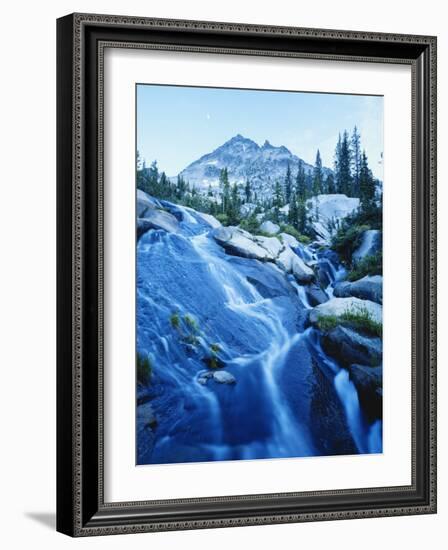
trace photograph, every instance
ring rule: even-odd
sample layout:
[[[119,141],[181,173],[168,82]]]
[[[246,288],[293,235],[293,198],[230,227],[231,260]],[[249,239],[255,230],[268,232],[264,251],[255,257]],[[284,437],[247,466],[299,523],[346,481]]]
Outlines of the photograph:
[[[325,93],[319,91],[239,89],[138,83],[135,87],[136,145],[136,272],[135,277],[136,345],[136,465],[379,454],[383,452],[383,253],[383,187],[390,184],[383,178],[383,96]]]

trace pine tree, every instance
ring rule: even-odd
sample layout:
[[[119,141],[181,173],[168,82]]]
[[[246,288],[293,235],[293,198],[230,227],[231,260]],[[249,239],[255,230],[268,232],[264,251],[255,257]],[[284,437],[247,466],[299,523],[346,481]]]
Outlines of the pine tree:
[[[302,234],[306,234],[308,230],[308,214],[307,210],[306,201],[304,198],[299,198],[297,204],[297,220],[296,229]]]
[[[238,188],[235,182],[232,187],[231,194],[231,198],[229,208],[227,212],[226,212],[229,217],[229,221],[233,224],[237,224],[239,220],[240,200],[239,195]]]
[[[219,178],[222,196],[222,213],[226,214],[229,209],[230,205],[230,184],[228,178],[228,172],[227,168],[223,168],[220,173],[220,178]]]
[[[246,202],[249,203],[251,200],[252,191],[251,190],[251,185],[249,180],[247,177],[246,181],[244,193]]]
[[[340,133],[336,148],[335,155],[335,164],[336,184],[337,192],[348,196],[352,196],[352,187],[351,164],[351,155],[350,142],[348,133],[345,129],[342,136],[342,140]]]
[[[361,156],[360,169],[360,196],[361,210],[366,213],[370,212],[376,207],[375,202],[375,181],[373,177],[372,173],[368,165],[367,155],[364,150]]]
[[[273,200],[274,216],[275,221],[278,222],[279,220],[279,211],[280,209],[283,205],[283,198],[281,186],[279,182],[277,181],[275,185],[274,192]]]
[[[340,165],[341,149],[342,145],[341,134],[339,133],[337,142],[335,150],[334,161],[335,186],[335,193],[342,193],[340,185],[341,180]]]
[[[333,175],[334,174],[329,173],[327,176],[325,184],[325,189],[327,194],[335,194],[336,192],[335,185],[335,181]]]
[[[360,180],[361,158],[361,137],[359,131],[355,125],[351,138],[351,154],[352,162],[353,184],[353,195],[359,198],[360,190]]]
[[[296,227],[297,223],[297,219],[298,215],[297,210],[297,196],[295,191],[291,194],[289,205],[288,220],[291,225],[295,227]]]
[[[297,173],[296,180],[296,184],[295,188],[297,196],[301,198],[305,198],[307,194],[306,185],[306,179],[303,162],[302,160],[299,160],[298,172]]]
[[[319,195],[322,191],[323,183],[323,179],[322,164],[321,157],[319,149],[317,151],[314,169],[313,172],[313,195]]]
[[[287,164],[287,168],[284,185],[285,195],[285,200],[287,204],[290,202],[292,190],[292,179],[289,161]]]

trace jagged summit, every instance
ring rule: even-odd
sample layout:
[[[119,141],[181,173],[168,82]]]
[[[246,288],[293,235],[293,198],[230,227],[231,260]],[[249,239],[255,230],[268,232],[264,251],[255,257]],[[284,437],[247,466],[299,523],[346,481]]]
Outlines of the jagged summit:
[[[261,147],[254,141],[238,133],[213,151],[204,155],[181,171],[180,175],[199,191],[219,187],[219,176],[222,169],[227,167],[230,183],[243,184],[249,178],[253,190],[257,192],[260,197],[271,195],[276,181],[280,181],[284,179],[288,164],[294,176],[297,171],[301,159],[284,146],[274,146],[266,139]],[[309,173],[313,170],[312,166],[304,162],[305,173]],[[331,172],[328,168],[324,168],[324,174]]]

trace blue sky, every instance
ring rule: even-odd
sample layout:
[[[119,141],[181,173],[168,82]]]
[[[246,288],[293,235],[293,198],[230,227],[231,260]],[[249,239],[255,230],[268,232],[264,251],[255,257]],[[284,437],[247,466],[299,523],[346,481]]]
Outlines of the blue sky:
[[[383,97],[369,96],[299,92],[279,92],[153,85],[137,85],[137,148],[148,165],[154,160],[170,176],[176,175],[189,164],[203,155],[210,152],[238,133],[262,145],[266,139],[274,146],[284,145],[295,154],[310,164],[314,163],[317,147],[320,151],[324,166],[332,167],[335,146],[339,133],[346,129],[350,132],[356,124],[361,134],[361,145],[366,151],[371,169],[376,177],[383,179],[381,156],[383,149]]]

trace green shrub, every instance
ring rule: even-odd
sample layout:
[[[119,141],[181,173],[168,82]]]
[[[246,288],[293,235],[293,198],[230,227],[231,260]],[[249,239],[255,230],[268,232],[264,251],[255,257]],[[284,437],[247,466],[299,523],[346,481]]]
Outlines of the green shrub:
[[[240,228],[254,235],[259,234],[259,228],[260,224],[255,216],[249,216],[249,217],[242,220],[239,225]]]
[[[184,322],[187,327],[191,332],[196,333],[198,330],[198,326],[197,322],[193,317],[188,314],[185,314],[183,318]]]
[[[301,243],[305,245],[309,244],[311,242],[311,238],[309,236],[301,234],[296,228],[291,225],[282,225],[280,230],[282,231],[280,232],[286,233],[292,236],[298,240]]]
[[[197,321],[190,314],[184,314],[181,318],[178,312],[173,312],[170,317],[170,323],[172,327],[176,330],[182,342],[195,346],[199,344],[199,327]]]
[[[364,257],[359,263],[355,265],[353,269],[348,273],[347,278],[348,281],[355,281],[367,275],[382,275],[382,265],[383,261],[381,251],[377,254]]]
[[[320,316],[317,321],[318,328],[324,332],[330,331],[340,325],[352,327],[371,336],[375,336],[382,337],[382,324],[374,320],[369,312],[366,308],[360,308],[356,309],[348,310],[338,316],[334,315]]]
[[[152,372],[152,367],[150,359],[147,355],[143,355],[137,352],[136,363],[137,361],[137,381],[142,384],[148,384],[151,378]]]
[[[212,343],[210,346],[210,348],[211,352],[215,354],[221,352],[221,346],[217,343]]]
[[[170,323],[173,328],[178,329],[179,329],[180,325],[180,318],[178,312],[173,312],[171,316],[170,317]]]
[[[225,226],[229,225],[229,219],[227,215],[228,214],[221,213],[219,213],[215,215],[216,219],[223,225]]]
[[[333,238],[331,247],[338,253],[340,254],[341,258],[346,265],[350,265],[351,261],[352,253],[358,248],[361,243],[362,235],[365,231],[370,229],[370,226],[366,225],[355,225],[347,226],[345,223],[337,232]]]

